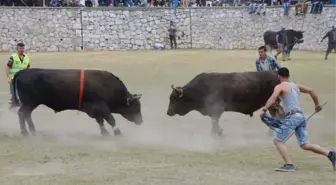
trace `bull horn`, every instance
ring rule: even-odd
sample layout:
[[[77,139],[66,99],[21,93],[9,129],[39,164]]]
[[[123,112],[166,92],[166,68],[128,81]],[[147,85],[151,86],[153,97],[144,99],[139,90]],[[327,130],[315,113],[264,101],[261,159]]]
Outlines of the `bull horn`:
[[[135,94],[131,96],[135,99],[140,99],[142,95],[143,94]]]

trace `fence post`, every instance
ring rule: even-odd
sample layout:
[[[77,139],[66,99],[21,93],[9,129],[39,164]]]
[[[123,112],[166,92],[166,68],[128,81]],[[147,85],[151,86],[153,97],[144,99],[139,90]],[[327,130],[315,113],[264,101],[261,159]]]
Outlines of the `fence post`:
[[[81,48],[83,52],[84,48],[84,44],[83,41],[84,43],[83,38],[83,16],[82,18],[83,14],[82,13],[83,9],[80,9],[80,17],[81,31]]]
[[[189,12],[190,26],[190,36],[191,50],[193,48],[192,43],[192,18],[191,13],[191,9],[189,6],[188,10],[189,8]]]

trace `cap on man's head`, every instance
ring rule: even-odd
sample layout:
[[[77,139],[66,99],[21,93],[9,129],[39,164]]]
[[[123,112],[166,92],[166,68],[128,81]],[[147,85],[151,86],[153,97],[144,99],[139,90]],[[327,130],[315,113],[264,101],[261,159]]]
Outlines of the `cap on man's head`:
[[[289,72],[288,68],[284,67],[283,67],[279,69],[278,70],[278,75],[282,76],[283,77],[289,77]]]

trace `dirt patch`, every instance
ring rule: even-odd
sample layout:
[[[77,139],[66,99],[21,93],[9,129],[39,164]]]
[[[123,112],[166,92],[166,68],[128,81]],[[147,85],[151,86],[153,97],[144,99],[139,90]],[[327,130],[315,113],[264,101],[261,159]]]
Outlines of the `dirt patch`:
[[[152,52],[93,52],[44,54],[34,53],[35,67],[60,68],[95,68],[106,69],[116,74],[124,82],[131,92],[144,94],[141,99],[144,123],[138,126],[127,121],[119,115],[115,115],[116,121],[124,136],[123,138],[114,137],[111,128],[106,124],[111,133],[111,137],[101,137],[97,123],[86,115],[75,111],[67,111],[57,114],[42,105],[32,114],[38,133],[37,137],[27,139],[20,136],[18,118],[15,110],[6,111],[8,94],[0,93],[2,102],[0,122],[0,146],[3,150],[0,154],[0,184],[18,184],[24,179],[27,184],[119,184],[168,184],[212,184],[257,184],[261,185],[280,184],[303,184],[310,185],[320,183],[326,185],[335,183],[335,178],[329,162],[326,158],[302,151],[298,147],[294,136],[288,143],[293,159],[300,169],[296,174],[275,174],[272,169],[283,164],[268,135],[268,128],[260,122],[258,112],[252,117],[236,113],[224,113],[219,122],[224,131],[224,138],[214,138],[210,136],[210,119],[192,111],[184,117],[170,117],[166,115],[171,84],[183,85],[201,72],[222,71],[241,71],[254,70],[256,51],[200,51]],[[331,148],[335,145],[335,104],[335,87],[331,87],[324,81],[335,82],[335,64],[323,61],[323,53],[295,52],[290,62],[282,63],[292,71],[293,80],[315,88],[321,100],[330,102],[321,113],[315,115],[308,123],[311,140]],[[313,104],[307,95],[302,95],[302,105],[308,116],[313,109]],[[6,78],[0,79],[0,90],[8,92]],[[0,59],[6,60],[7,56],[0,55]],[[69,60],[78,62],[64,62]]]

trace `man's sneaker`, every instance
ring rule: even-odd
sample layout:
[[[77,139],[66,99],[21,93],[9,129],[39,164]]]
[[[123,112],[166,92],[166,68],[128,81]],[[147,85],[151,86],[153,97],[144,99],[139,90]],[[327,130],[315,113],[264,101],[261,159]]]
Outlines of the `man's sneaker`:
[[[294,172],[295,170],[295,166],[292,164],[284,164],[282,167],[274,169],[276,170],[274,171],[281,172]]]
[[[334,151],[330,151],[328,155],[328,158],[331,162],[333,166],[334,171],[336,171],[335,165],[336,159],[336,152]]]

